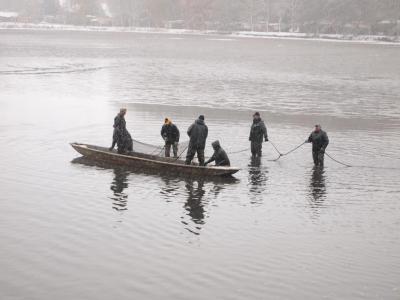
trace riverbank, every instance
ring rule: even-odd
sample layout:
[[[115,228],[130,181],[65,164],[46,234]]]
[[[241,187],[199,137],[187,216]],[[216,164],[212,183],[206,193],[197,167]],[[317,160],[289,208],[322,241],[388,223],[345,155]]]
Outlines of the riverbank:
[[[146,27],[120,27],[98,26],[82,26],[61,24],[41,23],[37,24],[33,23],[18,23],[4,22],[0,24],[0,29],[7,29],[40,30],[54,30],[77,31],[122,32],[145,33],[179,34],[192,35],[222,35],[234,37],[263,38],[301,39],[328,41],[344,41],[351,42],[374,43],[389,43],[400,44],[400,37],[390,36],[366,35],[362,35],[326,34],[295,33],[289,32],[266,32],[244,31],[229,31],[207,30],[177,29]]]

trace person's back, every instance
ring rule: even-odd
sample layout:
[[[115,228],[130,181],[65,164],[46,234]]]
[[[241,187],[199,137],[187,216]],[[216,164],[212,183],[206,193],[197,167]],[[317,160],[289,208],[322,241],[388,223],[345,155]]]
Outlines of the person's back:
[[[188,130],[188,134],[190,138],[190,144],[193,146],[205,149],[205,145],[208,134],[208,128],[205,124],[204,120],[203,120],[199,118],[190,126]]]
[[[204,121],[204,116],[200,115],[198,119],[188,128],[187,133],[190,138],[186,159],[186,164],[190,164],[196,153],[199,161],[199,165],[204,165],[204,150],[206,141],[208,134],[208,128]]]

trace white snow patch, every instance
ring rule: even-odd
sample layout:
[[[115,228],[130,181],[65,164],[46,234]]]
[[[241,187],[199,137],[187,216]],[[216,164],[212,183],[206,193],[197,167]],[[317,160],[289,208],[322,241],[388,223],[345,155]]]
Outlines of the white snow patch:
[[[19,14],[17,12],[5,11],[0,11],[0,17],[7,18],[13,18],[18,17]]]

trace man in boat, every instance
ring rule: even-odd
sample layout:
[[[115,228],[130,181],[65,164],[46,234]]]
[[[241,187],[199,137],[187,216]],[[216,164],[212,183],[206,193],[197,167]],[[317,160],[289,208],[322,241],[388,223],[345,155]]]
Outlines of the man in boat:
[[[220,145],[220,142],[217,140],[212,143],[212,146],[214,150],[214,152],[211,158],[210,158],[205,162],[205,166],[206,165],[214,161],[215,161],[215,166],[230,166],[230,161],[227,154],[224,150]]]
[[[114,123],[113,128],[114,126],[113,137],[112,145],[109,149],[111,152],[114,148],[116,144],[117,145],[118,151],[118,153],[122,154],[133,150],[133,144],[132,139],[130,134],[126,128],[126,122],[125,117],[127,110],[126,108],[121,108],[120,111],[114,119]]]
[[[177,158],[178,152],[178,146],[180,135],[179,129],[178,129],[176,125],[172,123],[171,119],[167,118],[165,118],[164,123],[161,130],[161,135],[163,138],[165,142],[165,157],[170,157],[170,150],[172,145],[174,157]]]
[[[249,141],[251,141],[251,152],[253,157],[257,157],[255,156],[261,157],[262,153],[262,148],[263,138],[267,143],[268,139],[267,129],[264,122],[261,118],[259,112],[256,112],[253,116],[253,123],[251,126],[250,134],[249,137]]]
[[[208,134],[208,128],[205,124],[203,115],[200,115],[196,121],[188,128],[187,133],[190,138],[185,164],[190,165],[196,153],[200,166],[204,166],[205,159],[204,158],[204,152],[206,141]]]
[[[327,147],[329,143],[329,141],[327,133],[321,129],[321,125],[317,124],[314,130],[306,141],[308,143],[312,143],[312,153],[314,164],[317,166],[323,166],[324,164],[324,158],[325,150]]]

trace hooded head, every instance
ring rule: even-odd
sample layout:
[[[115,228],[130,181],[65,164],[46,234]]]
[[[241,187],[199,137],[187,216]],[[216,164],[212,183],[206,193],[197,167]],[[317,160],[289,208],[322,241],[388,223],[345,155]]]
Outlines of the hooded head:
[[[212,145],[212,146],[214,150],[218,150],[220,147],[221,149],[220,142],[217,140],[213,142]]]
[[[316,124],[315,127],[315,132],[320,132],[321,130],[321,125],[320,124]]]
[[[259,121],[261,119],[260,114],[259,112],[255,112],[253,115],[253,121]]]
[[[125,116],[125,115],[127,111],[127,109],[125,108],[121,108],[119,114],[123,116]]]
[[[164,124],[167,125],[171,125],[172,124],[172,120],[171,119],[166,117],[164,121]]]
[[[200,124],[204,124],[204,115],[200,115],[196,121],[196,123]]]

